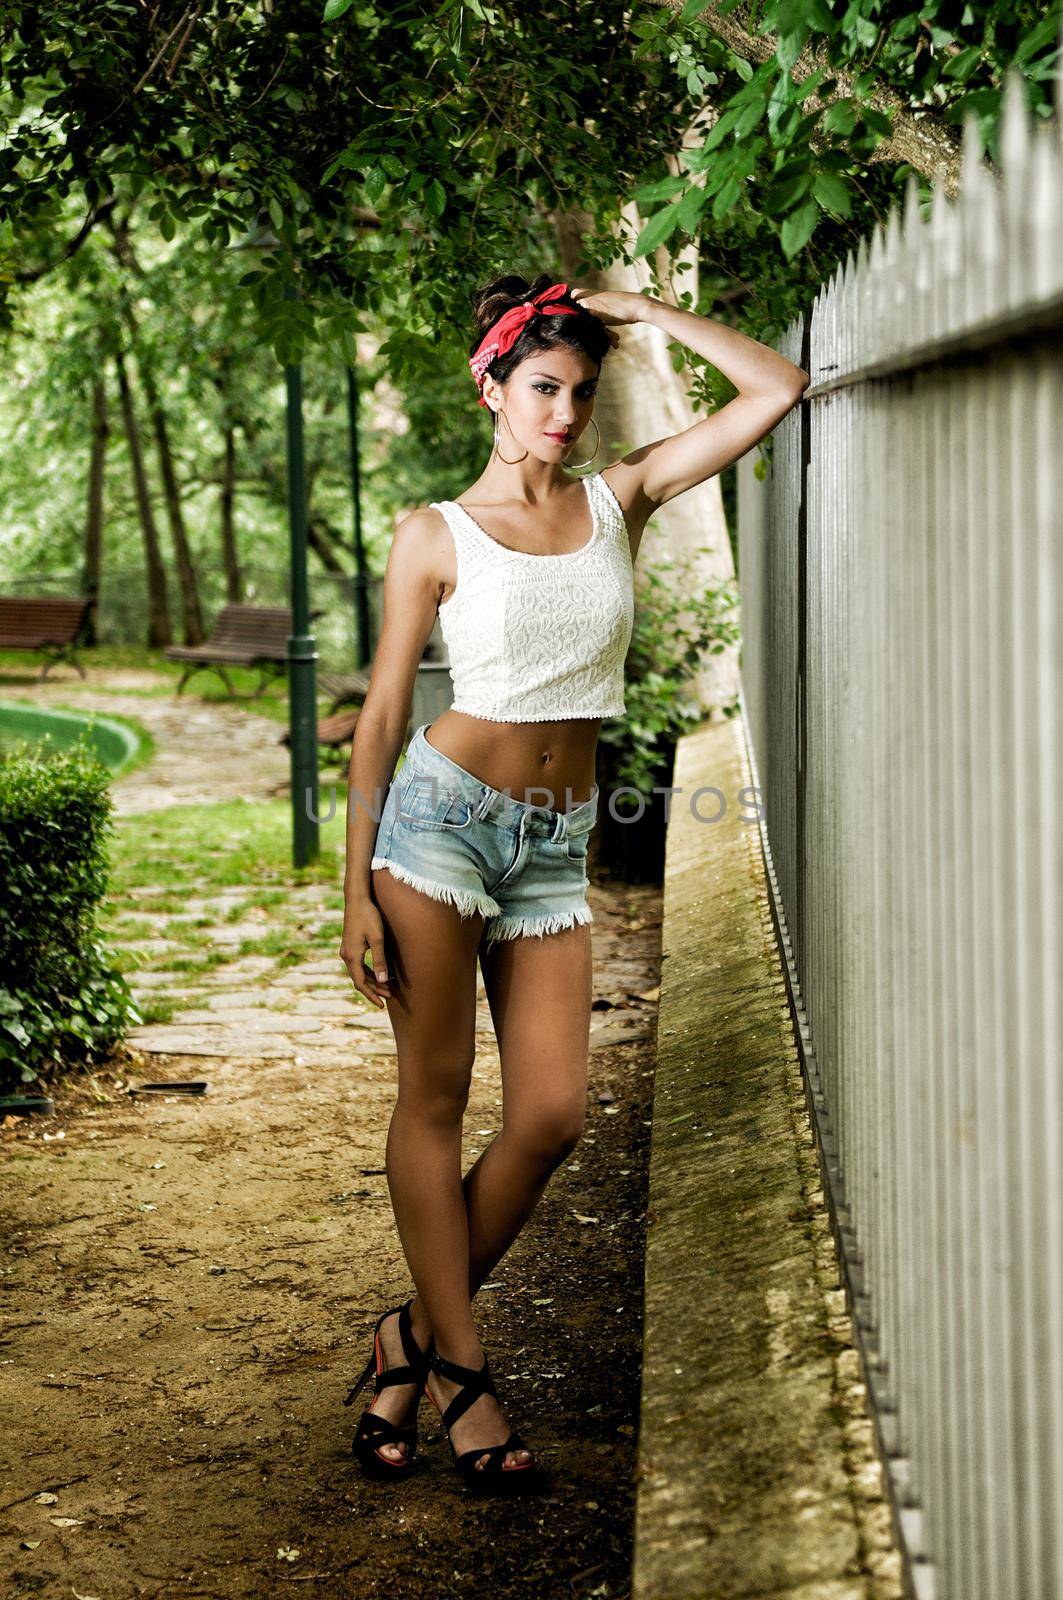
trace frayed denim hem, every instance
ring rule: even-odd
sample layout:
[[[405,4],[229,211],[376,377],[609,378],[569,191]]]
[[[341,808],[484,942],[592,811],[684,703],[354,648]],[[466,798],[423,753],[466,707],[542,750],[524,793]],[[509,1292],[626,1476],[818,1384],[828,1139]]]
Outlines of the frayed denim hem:
[[[501,916],[488,923],[484,935],[484,943],[490,944],[500,939],[507,939],[525,936],[541,936],[548,933],[563,931],[577,925],[593,923],[593,914],[588,907],[579,907],[567,912],[535,916]]]
[[[501,911],[501,906],[487,894],[479,894],[473,890],[434,882],[412,872],[404,866],[390,858],[374,856],[371,861],[371,870],[386,869],[399,880],[439,901],[454,905],[462,916],[471,916],[479,913],[486,918],[497,917]]]

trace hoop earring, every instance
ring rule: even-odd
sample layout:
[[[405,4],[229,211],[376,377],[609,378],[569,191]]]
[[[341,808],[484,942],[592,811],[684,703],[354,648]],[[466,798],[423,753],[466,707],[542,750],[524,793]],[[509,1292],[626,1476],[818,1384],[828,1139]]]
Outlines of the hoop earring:
[[[498,447],[499,433],[499,415],[503,414],[500,407],[500,412],[495,413],[494,451],[500,461],[506,464],[517,464],[528,456],[528,451],[526,450],[523,456],[512,461],[502,456]]]
[[[601,441],[600,434],[596,421],[592,416],[591,423],[596,428],[596,442],[595,447],[590,456],[582,463],[575,463],[575,465],[580,468],[587,466],[594,460],[598,453]],[[570,462],[564,463],[569,466],[574,465]]]

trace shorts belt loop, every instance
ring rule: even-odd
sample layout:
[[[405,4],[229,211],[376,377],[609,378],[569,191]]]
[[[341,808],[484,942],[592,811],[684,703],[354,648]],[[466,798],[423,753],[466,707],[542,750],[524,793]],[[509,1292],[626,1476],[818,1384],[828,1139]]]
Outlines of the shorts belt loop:
[[[551,836],[551,842],[559,842],[565,838],[568,830],[567,825],[567,815],[563,812],[558,812],[553,832]]]

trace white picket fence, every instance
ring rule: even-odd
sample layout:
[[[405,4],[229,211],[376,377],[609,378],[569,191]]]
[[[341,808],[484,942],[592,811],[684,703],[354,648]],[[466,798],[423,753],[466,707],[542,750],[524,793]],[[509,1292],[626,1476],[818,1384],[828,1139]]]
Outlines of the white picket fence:
[[[831,1204],[912,1591],[920,1600],[1059,1600],[1063,1593],[1063,1075],[1059,1026],[1063,953],[1063,116],[1032,126],[1020,79],[1008,81],[999,172],[982,161],[973,118],[964,127],[962,188],[953,203],[938,191],[924,219],[913,179],[905,203],[820,293],[807,324],[793,326],[779,347],[813,374],[805,402],[777,429],[767,481],[756,480],[748,457],[739,470],[743,712],[766,819],[763,835]]]

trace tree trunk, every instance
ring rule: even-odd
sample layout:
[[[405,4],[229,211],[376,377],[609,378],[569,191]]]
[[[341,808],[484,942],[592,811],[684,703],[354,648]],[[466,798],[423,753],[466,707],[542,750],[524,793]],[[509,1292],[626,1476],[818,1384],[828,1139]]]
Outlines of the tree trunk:
[[[129,379],[123,353],[119,349],[115,354],[115,367],[118,380],[124,429],[128,447],[140,522],[144,541],[148,599],[148,646],[161,649],[172,643],[168,609],[166,576],[151,501]]]
[[[142,385],[146,396],[155,439],[174,550],[181,597],[184,644],[202,644],[205,635],[195,570],[191,556],[165,413],[150,362],[141,348],[136,357]],[[131,308],[127,306],[127,319],[134,341],[138,332]]]
[[[195,571],[191,557],[164,408],[154,375],[149,353],[145,352],[132,302],[123,280],[121,293],[122,313],[129,332],[131,350],[135,353],[139,374],[147,401],[158,453],[168,518],[170,524],[181,596],[184,644],[202,643],[205,636]],[[114,239],[113,253],[121,271],[144,276],[134,254],[128,228],[128,218],[119,221],[111,217],[109,221]]]
[[[601,433],[601,449],[594,464],[597,470],[643,444],[684,431],[704,415],[693,411],[685,380],[672,368],[668,340],[660,330],[643,322],[620,329],[620,343],[604,360],[595,413]],[[718,475],[668,501],[653,516],[645,529],[636,564],[636,594],[640,566],[671,557],[685,564],[685,572],[665,573],[662,580],[685,591],[692,580],[701,590],[735,579],[734,566]],[[553,217],[564,278],[592,290],[622,290],[636,292],[650,287],[650,268],[644,257],[629,265],[618,259],[603,270],[577,271],[582,233],[592,231],[591,219],[574,210]],[[738,647],[729,643],[720,654],[707,654],[694,678],[698,694],[716,720],[722,720],[719,703],[733,699],[738,687]],[[698,291],[695,250],[686,252],[692,269],[674,276],[674,293],[689,291],[696,310]],[[622,212],[622,225],[638,233],[644,222],[632,202]],[[674,273],[663,273],[658,259],[658,274],[667,283]]]
[[[308,542],[321,561],[326,571],[349,578],[349,573],[337,554],[336,543],[338,539],[334,531],[323,516],[312,512],[308,518],[307,530]]]
[[[92,434],[84,540],[82,584],[82,592],[98,600],[101,580],[105,463],[109,426],[105,385],[101,371],[92,384]],[[90,613],[86,634],[89,644],[97,643],[97,615],[94,607]]]
[[[234,515],[236,476],[236,465],[235,424],[227,413],[224,426],[224,448],[220,500],[221,539],[225,572],[226,596],[229,602],[241,601],[241,579],[236,541]]]

